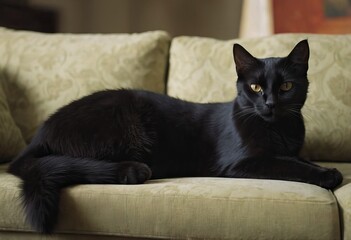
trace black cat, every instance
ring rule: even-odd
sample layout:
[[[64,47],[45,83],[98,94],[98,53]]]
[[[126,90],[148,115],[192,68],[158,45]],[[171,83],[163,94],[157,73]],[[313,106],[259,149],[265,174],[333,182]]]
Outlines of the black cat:
[[[40,128],[30,144],[11,164],[8,171],[22,179],[22,196],[27,219],[34,229],[43,233],[52,233],[57,220],[61,188],[76,184],[140,184],[151,178],[163,178],[196,176],[240,178],[276,179],[312,183],[328,189],[333,189],[342,182],[342,175],[335,169],[324,168],[298,157],[299,153],[304,141],[305,131],[301,109],[306,99],[308,84],[307,76],[309,53],[309,48],[307,40],[300,41],[287,57],[259,59],[254,57],[238,44],[234,45],[234,58],[238,75],[237,84],[238,95],[234,101],[225,103],[201,104],[188,102],[166,96],[144,91],[120,90],[110,90],[98,92],[73,102],[57,111]]]

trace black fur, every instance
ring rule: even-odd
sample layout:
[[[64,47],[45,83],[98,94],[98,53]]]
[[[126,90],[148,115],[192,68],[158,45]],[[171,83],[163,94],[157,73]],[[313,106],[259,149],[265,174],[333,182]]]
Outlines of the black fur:
[[[239,45],[234,44],[234,55],[238,76],[237,84],[238,96],[234,101],[226,103],[200,104],[188,102],[145,91],[113,90],[98,92],[71,103],[57,111],[40,128],[30,144],[10,165],[9,172],[23,179],[22,191],[27,220],[36,230],[45,233],[51,233],[56,225],[61,188],[76,184],[140,184],[151,178],[161,178],[195,176],[202,176],[291,180],[315,184],[331,190],[342,182],[342,175],[335,169],[326,169],[298,157],[304,139],[305,131],[301,109],[306,99],[308,84],[307,76],[309,52],[307,40],[303,40],[295,47],[288,57],[259,59],[255,58]],[[286,81],[293,82],[293,87],[288,91],[280,90],[281,85]],[[259,84],[262,88],[262,92],[255,92],[250,88],[250,84]]]

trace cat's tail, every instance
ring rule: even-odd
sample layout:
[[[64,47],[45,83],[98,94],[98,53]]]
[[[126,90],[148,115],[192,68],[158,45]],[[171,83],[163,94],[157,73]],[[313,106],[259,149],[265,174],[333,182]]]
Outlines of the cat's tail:
[[[59,211],[60,191],[63,187],[78,184],[92,183],[99,184],[133,184],[142,183],[151,177],[151,170],[144,164],[136,162],[124,162],[116,163],[86,158],[75,158],[67,156],[57,155],[50,155],[42,156],[45,149],[38,147],[29,146],[21,155],[10,164],[8,172],[17,176],[23,180],[21,187],[22,193],[22,198],[27,222],[37,231],[47,234],[52,233],[56,224]]]

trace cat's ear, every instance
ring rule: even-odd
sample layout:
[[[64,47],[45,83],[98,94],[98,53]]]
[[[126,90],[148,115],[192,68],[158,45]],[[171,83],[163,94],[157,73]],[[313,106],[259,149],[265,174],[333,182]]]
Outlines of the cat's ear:
[[[309,52],[309,45],[307,39],[306,39],[299,42],[290,53],[288,56],[288,59],[293,62],[295,63],[302,64],[307,64],[308,62],[310,53]]]
[[[244,71],[249,69],[257,64],[257,59],[250,54],[245,48],[240,45],[236,43],[233,47],[233,51],[234,61],[236,66],[236,70],[238,74]]]

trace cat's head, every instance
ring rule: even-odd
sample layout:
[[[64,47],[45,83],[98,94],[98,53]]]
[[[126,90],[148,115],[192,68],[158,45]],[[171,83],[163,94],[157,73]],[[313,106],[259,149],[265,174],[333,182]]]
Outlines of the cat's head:
[[[243,111],[251,112],[268,122],[274,122],[285,116],[298,116],[307,96],[308,86],[308,81],[307,77],[309,53],[309,46],[307,40],[303,40],[296,45],[287,57],[268,58],[260,59],[254,57],[239,44],[235,44],[233,50],[235,64],[238,77],[237,84],[237,90],[238,94],[237,99]]]

